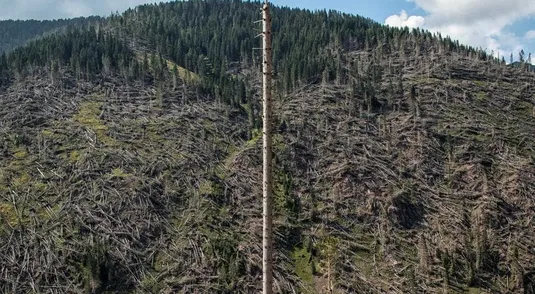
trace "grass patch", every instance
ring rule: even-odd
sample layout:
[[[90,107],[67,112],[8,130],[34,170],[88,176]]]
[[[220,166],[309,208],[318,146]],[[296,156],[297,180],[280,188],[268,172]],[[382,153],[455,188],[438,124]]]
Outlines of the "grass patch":
[[[27,157],[28,155],[27,151],[23,149],[16,149],[18,150],[14,150],[13,156],[17,159],[23,159]]]
[[[263,135],[262,130],[258,129],[253,129],[251,133],[252,137],[251,139],[246,142],[246,147],[254,147],[257,143],[259,140],[263,138]]]
[[[48,187],[48,185],[44,183],[40,182],[36,182],[38,183],[34,183],[34,187],[37,191],[42,192],[46,191],[46,190]]]
[[[79,112],[75,116],[75,120],[81,124],[92,129],[92,130],[97,131],[101,130],[103,131],[107,131],[108,127],[102,123],[102,122],[98,117],[101,112],[101,108],[104,104],[101,102],[86,102],[81,104]]]
[[[52,131],[48,130],[42,130],[41,134],[44,136],[48,137],[52,137],[54,133]]]
[[[88,101],[90,102],[85,102],[80,105],[80,108],[78,113],[74,115],[73,119],[80,124],[94,132],[98,141],[105,145],[110,146],[114,146],[118,145],[117,141],[107,135],[109,129],[99,117],[101,113],[101,109],[103,105],[103,102]]]
[[[61,203],[58,203],[48,209],[46,207],[42,207],[38,212],[39,219],[44,220],[52,220],[58,217],[59,213],[60,212],[62,207]],[[62,240],[63,242],[65,241],[63,240]]]
[[[18,177],[14,178],[12,182],[14,187],[22,187],[26,186],[30,183],[31,179],[29,175],[27,173],[23,173]]]
[[[1,223],[7,223],[11,226],[15,226],[18,222],[18,219],[15,208],[11,204],[7,203],[0,203],[0,218],[2,219]]]
[[[184,81],[193,83],[197,84],[201,82],[201,78],[196,74],[194,72],[190,71],[183,67],[182,67],[170,60],[166,59],[166,64],[168,68],[168,69],[171,73],[175,64],[177,67],[179,77],[183,79]],[[137,54],[136,56],[139,61],[142,62],[144,58],[145,57],[141,54]],[[150,56],[147,57],[150,59]]]
[[[71,152],[69,156],[69,162],[72,164],[79,162],[82,158],[82,155],[80,151],[76,150],[75,150]]]
[[[212,182],[207,180],[203,180],[200,184],[199,186],[198,193],[201,195],[211,195],[214,191],[213,187]]]
[[[131,176],[130,174],[126,173],[120,168],[114,168],[111,173],[111,177],[122,178],[126,178]]]
[[[199,76],[193,72],[186,69],[187,68],[182,67],[170,60],[166,60],[167,68],[168,66],[169,71],[172,71],[174,66],[176,65],[178,70],[178,74],[180,78],[181,78],[185,81],[191,83],[196,83],[194,84],[200,83],[201,80]]]

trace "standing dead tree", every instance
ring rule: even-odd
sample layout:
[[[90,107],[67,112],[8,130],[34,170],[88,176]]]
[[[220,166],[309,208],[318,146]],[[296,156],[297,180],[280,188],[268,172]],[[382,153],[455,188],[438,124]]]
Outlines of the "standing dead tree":
[[[272,138],[271,133],[272,127],[271,116],[272,118],[271,94],[272,72],[271,19],[269,5],[268,1],[266,0],[263,9],[263,294],[272,294],[273,267],[272,258],[273,243],[272,224]]]

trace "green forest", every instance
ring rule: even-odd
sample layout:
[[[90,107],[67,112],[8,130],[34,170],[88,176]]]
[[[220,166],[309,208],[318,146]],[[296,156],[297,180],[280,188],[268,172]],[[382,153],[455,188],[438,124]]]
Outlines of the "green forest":
[[[4,20],[0,21],[0,53],[9,51],[25,44],[29,41],[41,37],[59,32],[68,26],[82,27],[85,25],[98,22],[104,19],[100,17],[79,17],[81,18],[37,21],[39,20]]]
[[[258,29],[253,23],[260,17],[258,3],[244,3],[233,1],[189,1],[185,2],[174,2],[163,5],[144,5],[100,21],[88,28],[75,28],[71,23],[65,34],[53,35],[30,43],[1,58],[2,69],[10,68],[11,72],[3,71],[2,81],[14,75],[23,76],[35,66],[43,66],[52,69],[59,67],[68,67],[79,76],[91,77],[101,73],[103,68],[114,68],[134,79],[147,77],[150,67],[155,78],[169,78],[170,73],[164,63],[169,60],[176,64],[200,75],[204,80],[203,84],[228,103],[238,104],[244,97],[236,97],[235,92],[243,87],[242,82],[231,74],[234,66],[253,66],[260,63],[260,52],[253,49],[259,45]],[[278,88],[286,93],[302,84],[327,76],[329,80],[346,80],[350,73],[343,67],[342,52],[353,50],[374,50],[377,59],[385,58],[388,54],[402,50],[406,52],[425,50],[430,47],[439,47],[445,51],[451,51],[486,60],[492,58],[484,51],[462,45],[457,41],[417,29],[412,30],[386,27],[366,18],[333,11],[311,11],[276,7],[273,12],[274,62]],[[145,49],[150,49],[150,55],[145,51],[141,58],[134,58],[128,51]],[[7,26],[7,32],[18,32],[20,28]],[[125,38],[132,46],[121,46]],[[94,18],[76,22],[96,22]],[[8,34],[7,40],[14,38]],[[33,24],[24,26],[32,28]]]

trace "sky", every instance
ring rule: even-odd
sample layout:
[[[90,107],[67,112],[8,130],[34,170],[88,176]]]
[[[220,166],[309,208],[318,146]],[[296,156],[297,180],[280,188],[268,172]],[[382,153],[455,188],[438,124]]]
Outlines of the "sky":
[[[535,55],[535,0],[373,0],[271,0],[272,3],[281,6],[305,8],[313,10],[322,9],[333,9],[353,14],[358,14],[372,19],[378,22],[392,26],[398,26],[419,27],[457,39],[462,43],[485,49],[491,54],[492,50],[496,55],[505,56],[508,63],[510,54],[514,52],[514,59],[518,60],[518,54],[522,48],[527,54],[532,51]],[[46,19],[69,18],[80,16],[97,15],[108,15],[112,12],[119,11],[142,4],[156,2],[148,0],[0,0],[0,19]]]

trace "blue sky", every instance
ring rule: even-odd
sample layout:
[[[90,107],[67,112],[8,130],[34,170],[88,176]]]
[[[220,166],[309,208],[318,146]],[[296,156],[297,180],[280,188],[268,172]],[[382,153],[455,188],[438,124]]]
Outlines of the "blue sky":
[[[372,18],[378,22],[395,26],[421,27],[447,35],[459,40],[463,43],[482,48],[507,56],[509,62],[509,56],[513,51],[516,60],[521,48],[527,53],[532,51],[535,55],[535,0],[380,0],[271,0],[275,5],[312,9],[333,9]],[[121,11],[140,4],[155,2],[148,0],[0,0],[0,19],[47,19],[66,18],[91,15],[108,15],[113,11]]]

